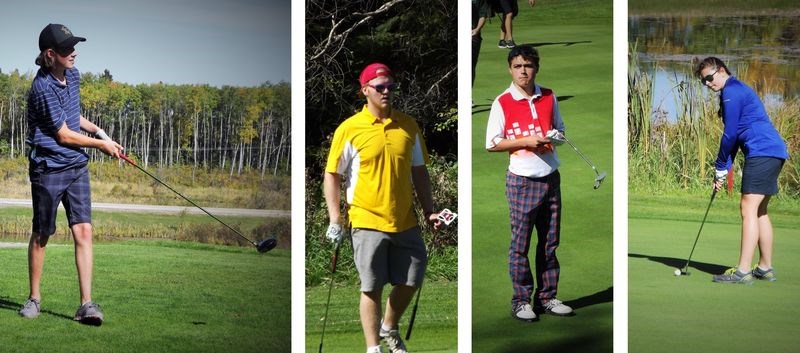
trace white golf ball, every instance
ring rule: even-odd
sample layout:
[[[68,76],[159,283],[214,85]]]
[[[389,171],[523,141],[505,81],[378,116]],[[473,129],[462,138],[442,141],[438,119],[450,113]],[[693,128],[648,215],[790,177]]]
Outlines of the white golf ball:
[[[675,277],[676,276],[680,276],[681,275],[681,271],[680,269],[676,269],[674,272]]]

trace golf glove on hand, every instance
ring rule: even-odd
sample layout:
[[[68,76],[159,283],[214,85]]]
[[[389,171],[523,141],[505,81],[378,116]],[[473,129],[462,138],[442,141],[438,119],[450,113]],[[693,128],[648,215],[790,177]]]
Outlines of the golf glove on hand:
[[[340,224],[330,223],[326,233],[326,238],[331,241],[333,242],[337,242],[341,239],[343,234],[342,227]]]
[[[565,142],[564,140],[564,136],[560,131],[556,129],[552,129],[547,132],[545,137],[549,138],[550,139],[552,144],[556,146],[560,146],[561,145]]]
[[[716,170],[715,173],[715,177],[714,181],[724,181],[727,176],[728,172],[727,170]]]

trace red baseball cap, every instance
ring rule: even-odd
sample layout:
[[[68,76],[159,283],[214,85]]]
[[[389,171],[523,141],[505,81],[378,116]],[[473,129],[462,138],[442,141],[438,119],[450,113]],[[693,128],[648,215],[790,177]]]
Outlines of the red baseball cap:
[[[380,63],[373,63],[366,66],[361,72],[359,80],[362,87],[366,85],[370,81],[375,78],[381,76],[392,76],[391,71],[387,65]]]

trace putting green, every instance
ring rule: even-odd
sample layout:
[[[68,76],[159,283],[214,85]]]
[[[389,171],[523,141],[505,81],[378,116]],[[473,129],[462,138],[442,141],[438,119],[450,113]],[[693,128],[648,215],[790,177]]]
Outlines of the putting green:
[[[800,284],[800,230],[791,224],[777,222],[773,218],[775,238],[774,264],[778,280],[773,283],[758,281],[748,286],[711,283],[711,275],[719,273],[732,266],[739,260],[740,225],[736,219],[736,197],[718,198],[713,205],[696,246],[688,276],[675,277],[672,272],[678,267],[683,267],[697,235],[708,199],[687,197],[681,206],[685,220],[671,219],[675,213],[670,211],[678,206],[667,201],[660,204],[648,196],[646,205],[635,195],[629,205],[631,214],[642,214],[638,210],[644,208],[654,210],[646,217],[629,217],[628,329],[629,352],[794,352],[800,345],[800,337],[796,333],[800,307],[796,306]],[[777,201],[772,203],[770,213],[774,210],[780,221],[790,211],[796,213]]]
[[[472,236],[472,352],[526,352],[530,351],[587,352],[612,352],[612,197],[613,193],[612,154],[612,70],[611,1],[542,1],[532,11],[525,1],[520,1],[520,14],[514,21],[514,36],[517,44],[531,44],[540,52],[541,60],[536,82],[553,89],[559,100],[560,111],[567,127],[567,136],[600,170],[610,173],[600,189],[593,190],[595,173],[567,144],[558,148],[561,165],[563,209],[561,242],[558,253],[561,269],[558,298],[577,309],[574,317],[545,316],[535,323],[517,321],[510,317],[511,284],[508,273],[507,257],[510,235],[508,208],[505,197],[505,174],[508,164],[508,153],[489,153],[484,149],[486,124],[492,100],[510,85],[507,61],[508,50],[497,48],[499,20],[494,19],[486,25],[473,91],[472,130],[472,197],[473,213]]]

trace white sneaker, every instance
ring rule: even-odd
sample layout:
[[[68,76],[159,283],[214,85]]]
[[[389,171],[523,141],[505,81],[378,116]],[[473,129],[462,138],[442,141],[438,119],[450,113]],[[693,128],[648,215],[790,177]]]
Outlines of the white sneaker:
[[[379,331],[379,337],[386,342],[388,348],[390,353],[408,353],[403,341],[402,340],[398,331],[400,330],[394,329],[387,331],[381,327]]]
[[[537,317],[530,304],[526,303],[522,303],[524,304],[519,304],[515,306],[512,310],[511,315],[516,319],[529,322],[535,321]]]
[[[383,350],[381,346],[376,346],[371,349],[369,349],[365,352],[368,353],[383,353]]]
[[[546,312],[558,316],[569,316],[574,313],[572,308],[564,304],[560,300],[553,298],[546,302],[542,305]]]

